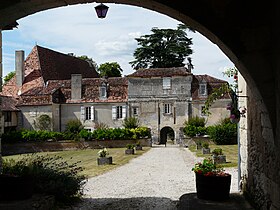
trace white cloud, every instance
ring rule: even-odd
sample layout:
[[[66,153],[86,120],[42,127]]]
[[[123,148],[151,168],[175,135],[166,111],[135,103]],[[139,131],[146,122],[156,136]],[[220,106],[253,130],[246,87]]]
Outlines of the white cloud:
[[[87,55],[95,60],[98,64],[115,61],[119,63],[124,70],[123,74],[128,74],[134,72],[128,62],[134,60],[133,53],[137,46],[136,38],[146,34],[150,34],[153,27],[164,28],[176,28],[179,22],[165,15],[138,7],[135,7],[126,5],[108,4],[109,10],[106,19],[98,19],[93,7],[98,4],[81,4],[79,5],[62,7],[45,11],[28,16],[20,20],[18,28],[11,32],[3,33],[4,69],[4,75],[14,69],[14,62],[8,54],[13,55],[15,50],[22,49],[26,51],[26,55],[30,52],[34,45],[37,44],[63,53],[67,53],[71,52],[77,55]],[[221,69],[227,66],[233,66],[229,60],[220,50],[220,49],[200,34],[188,32],[189,36],[193,38],[193,44],[194,54],[192,55],[195,74],[210,74],[219,78],[224,78],[221,73]]]

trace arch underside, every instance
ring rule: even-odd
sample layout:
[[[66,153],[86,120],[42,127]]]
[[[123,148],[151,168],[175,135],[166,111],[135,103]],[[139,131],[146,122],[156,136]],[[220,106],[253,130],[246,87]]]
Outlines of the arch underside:
[[[274,0],[265,2],[259,1],[229,0],[220,1],[214,0],[168,0],[103,0],[102,3],[109,3],[124,4],[143,7],[167,15],[180,21],[192,27],[206,37],[220,48],[235,65],[244,77],[249,87],[247,92],[241,94],[248,95],[248,124],[249,134],[246,142],[247,152],[245,162],[248,166],[245,173],[246,189],[256,204],[257,208],[262,209],[280,209],[279,199],[280,201],[279,184],[280,180],[279,171],[280,157],[279,153],[280,109],[280,96],[279,92],[280,86],[280,70],[280,30],[279,25],[280,17],[280,1]],[[102,1],[76,0],[11,0],[0,2],[0,29],[28,15],[41,11],[53,8],[75,4],[98,2]]]

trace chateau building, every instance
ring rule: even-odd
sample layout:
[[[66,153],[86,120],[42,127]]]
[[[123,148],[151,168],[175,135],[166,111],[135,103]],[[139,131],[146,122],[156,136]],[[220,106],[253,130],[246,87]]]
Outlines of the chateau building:
[[[13,108],[8,111],[13,118],[13,122],[9,124],[8,114],[4,113],[6,125],[12,125],[10,129],[36,129],[36,121],[40,115],[48,115],[52,120],[52,131],[64,131],[68,120],[79,119],[87,130],[93,130],[97,124],[105,124],[111,128],[122,127],[123,120],[127,117],[137,117],[142,125],[151,128],[154,142],[165,143],[168,133],[172,128],[175,139],[178,143],[182,135],[182,128],[184,123],[189,117],[196,116],[205,117],[208,125],[215,123],[220,119],[227,117],[228,113],[226,106],[231,100],[229,96],[217,101],[211,108],[212,115],[208,116],[203,115],[202,110],[206,99],[213,89],[227,82],[207,75],[195,75],[185,67],[169,68],[142,69],[124,77],[100,78],[91,63],[77,58],[70,54],[64,54],[36,45],[24,61],[24,51],[16,51],[16,75],[3,86],[2,95],[4,101],[8,99],[13,101]]]

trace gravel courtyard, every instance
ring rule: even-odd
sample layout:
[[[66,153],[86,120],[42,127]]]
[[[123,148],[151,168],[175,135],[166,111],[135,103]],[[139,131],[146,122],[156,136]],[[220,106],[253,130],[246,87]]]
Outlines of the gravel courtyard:
[[[133,209],[147,209],[170,210],[177,209],[177,204],[179,199],[183,194],[195,192],[195,177],[191,169],[194,165],[200,159],[196,157],[186,148],[169,145],[166,147],[160,145],[151,148],[150,150],[141,156],[132,160],[127,164],[116,169],[99,176],[89,179],[86,185],[84,202],[71,209],[92,210],[111,210],[120,209],[124,210]],[[225,170],[232,174],[231,192],[237,192],[237,168],[230,168]]]

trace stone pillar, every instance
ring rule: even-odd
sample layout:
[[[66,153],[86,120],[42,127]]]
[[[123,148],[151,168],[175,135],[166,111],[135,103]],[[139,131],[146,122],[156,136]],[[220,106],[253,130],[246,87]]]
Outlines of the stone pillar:
[[[22,50],[20,50],[15,52],[15,61],[16,77],[16,85],[19,87],[21,87],[23,83],[24,79],[24,51]]]
[[[71,99],[74,100],[79,100],[81,99],[82,87],[82,75],[80,74],[72,74],[71,77]]]

